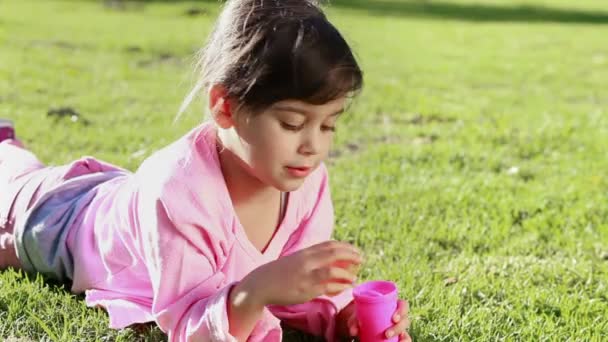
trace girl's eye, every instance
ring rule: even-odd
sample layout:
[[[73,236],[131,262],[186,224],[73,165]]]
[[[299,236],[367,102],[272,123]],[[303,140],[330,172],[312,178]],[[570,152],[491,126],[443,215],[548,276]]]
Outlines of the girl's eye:
[[[336,131],[336,127],[334,126],[323,126],[320,128],[324,131],[329,131],[334,132]]]
[[[283,122],[281,122],[281,125],[284,129],[292,131],[296,131],[300,130],[302,126],[301,125],[299,126],[293,125]]]

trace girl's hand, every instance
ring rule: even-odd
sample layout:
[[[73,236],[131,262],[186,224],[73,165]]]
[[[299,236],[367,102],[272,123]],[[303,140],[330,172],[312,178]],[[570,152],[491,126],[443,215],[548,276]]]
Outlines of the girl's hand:
[[[359,251],[350,244],[336,241],[327,241],[299,251],[290,255],[261,266],[253,271],[242,280],[243,286],[251,291],[251,295],[256,297],[260,300],[262,305],[288,305],[305,303],[321,295],[334,296],[352,286],[356,279],[356,268],[340,267],[346,263],[358,265],[362,262]]]
[[[408,316],[409,306],[408,302],[404,300],[399,300],[396,312],[395,313],[392,318],[394,325],[385,332],[385,336],[387,339],[399,335],[399,342],[410,342],[412,341],[407,331],[409,329],[410,323]],[[358,335],[359,333],[358,321],[354,307],[354,302],[351,302],[348,306],[343,309],[343,311],[338,314],[338,327],[345,324],[348,332],[349,336],[354,337]]]

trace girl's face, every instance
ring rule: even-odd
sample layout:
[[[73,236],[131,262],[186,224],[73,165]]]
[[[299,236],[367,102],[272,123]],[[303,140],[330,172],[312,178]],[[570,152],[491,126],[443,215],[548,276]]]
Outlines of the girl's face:
[[[232,134],[228,134],[229,144],[225,144],[242,162],[247,171],[265,184],[272,186],[282,191],[293,191],[300,187],[308,175],[315,170],[327,156],[331,146],[338,117],[344,109],[346,98],[340,98],[321,105],[314,105],[296,100],[284,100],[276,103],[263,112],[255,115],[237,115],[235,119]]]

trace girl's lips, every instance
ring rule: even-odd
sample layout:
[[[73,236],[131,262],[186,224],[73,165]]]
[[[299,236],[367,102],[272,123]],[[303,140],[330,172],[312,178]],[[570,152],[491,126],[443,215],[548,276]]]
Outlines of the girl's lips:
[[[289,174],[295,177],[300,178],[306,177],[309,173],[310,173],[311,169],[310,167],[293,167],[287,166],[286,168]]]

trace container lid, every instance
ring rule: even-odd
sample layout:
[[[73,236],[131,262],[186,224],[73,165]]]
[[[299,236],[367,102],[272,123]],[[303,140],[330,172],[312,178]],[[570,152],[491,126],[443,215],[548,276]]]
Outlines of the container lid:
[[[357,301],[369,303],[373,303],[380,302],[384,301],[388,299],[393,300],[397,293],[397,287],[394,282],[388,281],[379,280],[375,281],[370,281],[359,285],[353,289],[353,294]]]

